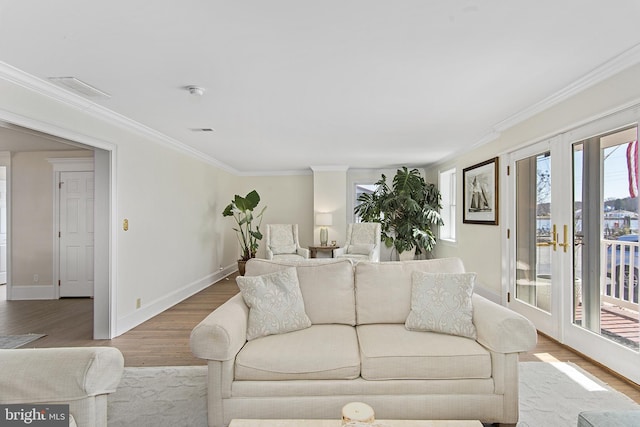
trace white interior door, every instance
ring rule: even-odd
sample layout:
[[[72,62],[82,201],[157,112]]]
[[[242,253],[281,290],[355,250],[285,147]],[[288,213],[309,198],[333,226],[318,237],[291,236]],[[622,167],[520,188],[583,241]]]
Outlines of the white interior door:
[[[94,291],[94,172],[61,172],[60,201],[60,232],[59,236],[60,244],[60,297],[93,297]]]

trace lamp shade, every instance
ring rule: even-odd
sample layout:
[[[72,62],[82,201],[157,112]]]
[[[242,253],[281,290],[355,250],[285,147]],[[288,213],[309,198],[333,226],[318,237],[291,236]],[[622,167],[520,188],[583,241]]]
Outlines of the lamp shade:
[[[332,214],[330,213],[320,213],[316,214],[316,219],[315,221],[316,225],[321,226],[328,226],[332,225]]]

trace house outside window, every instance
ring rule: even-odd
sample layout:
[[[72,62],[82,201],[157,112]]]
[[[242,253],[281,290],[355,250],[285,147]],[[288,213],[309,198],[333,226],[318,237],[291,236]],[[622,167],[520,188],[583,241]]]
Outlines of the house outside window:
[[[442,240],[456,242],[456,169],[453,168],[439,173],[439,188],[442,199],[442,206],[441,215],[444,223],[445,224],[439,227],[439,238]]]

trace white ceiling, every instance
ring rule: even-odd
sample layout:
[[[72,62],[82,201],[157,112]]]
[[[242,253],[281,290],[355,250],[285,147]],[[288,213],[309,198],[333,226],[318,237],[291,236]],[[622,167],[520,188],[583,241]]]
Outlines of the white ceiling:
[[[402,165],[426,165],[462,151],[488,138],[497,124],[547,98],[640,44],[640,0],[563,0],[513,1],[499,0],[194,0],[172,1],[0,0],[0,60],[39,78],[71,75],[112,95],[110,99],[94,98],[94,102],[189,146],[241,173],[307,170],[310,166],[343,165],[355,168],[384,168]],[[198,99],[183,88],[189,85],[203,86],[207,92]],[[194,128],[214,128],[215,132],[193,132]]]

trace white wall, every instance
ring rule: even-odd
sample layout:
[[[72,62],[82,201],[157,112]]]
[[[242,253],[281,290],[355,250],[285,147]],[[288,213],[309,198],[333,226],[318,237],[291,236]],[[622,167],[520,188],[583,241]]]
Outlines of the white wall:
[[[578,126],[624,106],[640,102],[640,64],[622,72],[502,132],[496,140],[458,155],[447,161],[426,167],[427,181],[437,182],[439,172],[455,167],[457,171],[457,203],[459,207],[457,218],[457,244],[439,242],[434,253],[438,257],[457,256],[463,259],[467,271],[477,271],[480,284],[495,294],[501,295],[502,251],[501,240],[504,232],[504,220],[500,226],[462,224],[462,170],[467,167],[496,156],[510,152],[519,147],[547,138]],[[501,204],[501,211],[504,212],[505,206]],[[461,118],[461,127],[465,119]]]
[[[320,167],[314,168],[313,177],[313,235],[314,246],[320,245],[320,227],[315,225],[315,215],[319,213],[330,213],[332,216],[332,226],[327,226],[328,232],[328,241],[336,240],[338,246],[342,246],[345,242],[347,223],[347,169],[343,167],[331,168],[333,167]]]

